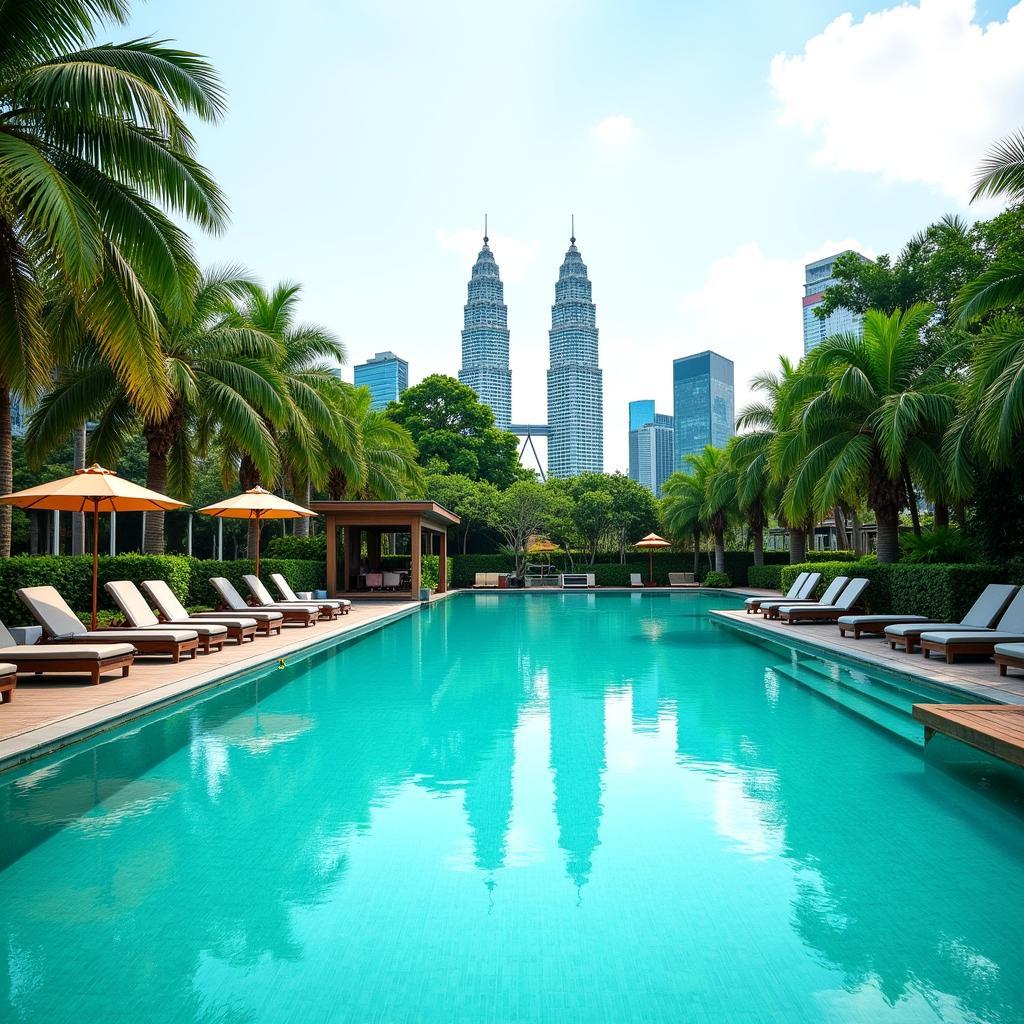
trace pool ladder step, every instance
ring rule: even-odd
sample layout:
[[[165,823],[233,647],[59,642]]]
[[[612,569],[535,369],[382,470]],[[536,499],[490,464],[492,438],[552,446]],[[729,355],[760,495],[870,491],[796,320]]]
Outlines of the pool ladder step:
[[[802,663],[788,663],[772,666],[777,675],[790,680],[839,706],[843,710],[915,746],[923,746],[923,728],[911,718],[911,704],[917,698],[910,695],[900,703],[895,696],[872,691],[871,684],[860,680],[841,667],[838,673],[824,673]]]

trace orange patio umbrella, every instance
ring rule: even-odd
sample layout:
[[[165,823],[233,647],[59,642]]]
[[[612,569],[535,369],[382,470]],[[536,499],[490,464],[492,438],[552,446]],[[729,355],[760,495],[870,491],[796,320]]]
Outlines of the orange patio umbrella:
[[[256,486],[239,495],[199,509],[200,513],[220,518],[233,518],[255,520],[256,524],[257,539],[255,561],[255,574],[259,576],[260,552],[259,535],[263,519],[290,519],[315,517],[317,513],[286,500],[260,486]]]
[[[112,471],[94,464],[88,468],[76,470],[74,475],[0,497],[0,502],[24,509],[49,510],[93,513],[93,571],[91,629],[97,629],[98,556],[99,534],[99,513],[171,510],[186,507],[184,503],[121,478]]]
[[[654,533],[650,533],[639,541],[632,545],[634,548],[648,550],[649,556],[649,585],[653,586],[653,551],[660,548],[671,547],[671,542]]]

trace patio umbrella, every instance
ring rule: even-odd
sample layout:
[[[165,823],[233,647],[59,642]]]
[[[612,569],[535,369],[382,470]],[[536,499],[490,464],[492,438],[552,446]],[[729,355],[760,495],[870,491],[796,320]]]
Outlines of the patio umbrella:
[[[649,585],[653,585],[653,551],[660,548],[671,547],[671,542],[654,533],[650,533],[639,541],[632,545],[634,548],[647,550],[649,554]]]
[[[200,513],[220,518],[236,518],[256,521],[256,536],[255,575],[259,576],[260,554],[259,536],[261,524],[264,519],[284,519],[309,518],[317,515],[317,513],[286,500],[260,486],[256,486],[239,495],[199,509]]]
[[[93,513],[93,571],[91,629],[97,629],[98,553],[99,534],[98,519],[99,513],[168,510],[182,508],[187,504],[120,478],[112,471],[93,463],[90,467],[77,470],[74,475],[0,497],[0,502],[24,509],[50,510]]]

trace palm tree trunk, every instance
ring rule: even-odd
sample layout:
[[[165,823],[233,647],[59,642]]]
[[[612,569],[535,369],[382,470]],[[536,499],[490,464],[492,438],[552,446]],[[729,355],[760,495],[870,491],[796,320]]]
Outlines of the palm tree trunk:
[[[833,516],[835,527],[837,548],[841,550],[847,550],[850,546],[848,535],[846,529],[844,518],[843,511],[840,505],[836,505],[833,510]]]
[[[880,506],[874,509],[876,517],[877,533],[876,551],[878,563],[896,563],[899,558],[899,506],[894,503]]]
[[[299,519],[294,521],[294,536],[308,537],[310,534],[310,519]],[[312,497],[312,490],[310,481],[306,480],[304,486],[300,485],[298,489],[304,493],[302,504],[308,508]]]
[[[803,527],[788,528],[790,564],[798,564],[806,561],[806,536]]]
[[[85,535],[86,531],[85,513],[80,512],[72,513],[71,550],[72,555],[84,555],[86,551]],[[74,432],[73,447],[73,469],[85,469],[87,434],[86,424],[82,423]]]
[[[696,529],[693,533],[693,549],[694,553],[693,570],[694,578],[699,580],[700,574],[700,533]]]
[[[0,381],[0,493],[9,494],[13,489],[13,455],[11,413],[11,389]],[[8,558],[11,552],[11,537],[12,507],[8,505],[0,505],[0,558]]]
[[[852,546],[855,554],[859,556],[862,554],[861,535],[861,526],[856,508],[854,508],[851,513]]]
[[[908,466],[904,462],[903,469],[903,483],[906,494],[906,498],[909,508],[914,533],[916,537],[921,537],[921,526],[917,501]]]
[[[944,502],[936,501],[934,507],[933,524],[933,528],[937,529],[942,528],[948,528],[950,521],[950,512],[949,505]]]
[[[163,554],[165,550],[165,514],[163,510],[149,509],[145,517],[145,530],[143,540],[143,554]],[[163,452],[150,450],[148,454],[147,469],[147,487],[162,494],[166,492],[167,472],[167,454]]]
[[[715,564],[716,571],[725,574],[725,542],[723,530],[716,530],[714,534]]]
[[[259,472],[251,458],[247,455],[241,459],[239,470],[239,480],[242,490],[248,490],[260,484],[261,480]],[[259,522],[252,518],[248,521],[247,542],[247,559],[255,560],[260,541]]]
[[[752,528],[753,550],[753,564],[756,566],[763,566],[764,562],[764,539],[763,528],[759,525]]]

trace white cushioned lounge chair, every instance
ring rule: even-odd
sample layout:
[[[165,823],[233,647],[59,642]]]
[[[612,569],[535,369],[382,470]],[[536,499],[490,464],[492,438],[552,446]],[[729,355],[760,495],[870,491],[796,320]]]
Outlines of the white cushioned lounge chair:
[[[264,611],[248,608],[242,615],[234,615],[229,612],[196,612],[189,614],[166,582],[162,580],[151,580],[142,582],[142,588],[153,601],[160,613],[167,621],[188,622],[197,620],[217,623],[227,626],[230,632],[236,626],[244,630],[253,624],[266,636],[281,632],[284,617],[280,612]]]
[[[940,622],[927,620],[923,623],[908,623],[898,624],[885,628],[885,636],[892,650],[901,647],[908,653],[913,653],[923,633],[930,631],[953,631],[984,630],[992,628],[1017,592],[1018,587],[1008,584],[988,584],[959,623]]]
[[[78,618],[55,588],[48,586],[20,588],[16,593],[43,629],[44,641],[48,643],[131,644],[139,654],[148,655],[168,654],[175,663],[186,653],[195,658],[199,643],[198,633],[191,629],[165,627],[148,629],[119,628],[90,631]]]
[[[228,579],[224,577],[210,577],[210,583],[219,596],[224,606],[234,612],[249,612],[254,611],[247,603]],[[284,622],[298,622],[306,626],[315,625],[318,616],[317,609],[287,608],[278,606],[270,608],[257,608],[255,611],[272,611],[281,614]]]
[[[271,573],[270,578],[281,597],[283,603],[304,603],[297,596],[282,573]],[[328,607],[336,610],[341,614],[347,614],[351,608],[351,601],[344,599],[315,599],[314,602],[322,607]]]
[[[114,581],[105,583],[104,588],[124,615],[132,628],[152,628],[161,626],[159,618],[155,615],[142,594],[132,581]],[[208,623],[168,623],[164,625],[185,625],[197,633],[201,651],[205,654],[222,649],[228,638],[227,626],[206,622]]]
[[[36,644],[31,645],[17,644],[7,628],[0,621],[0,658],[6,663],[12,663],[18,673],[40,673],[65,674],[88,673],[93,684],[99,684],[102,675],[120,670],[122,676],[127,676],[135,657],[136,648],[130,643]]]
[[[325,609],[315,602],[295,602],[275,601],[270,593],[260,579],[253,574],[244,574],[243,579],[251,596],[250,603],[257,607],[272,608],[281,611],[288,620],[290,612],[306,611],[312,614],[315,621],[320,618],[330,619],[336,617],[337,612],[329,608]]]

